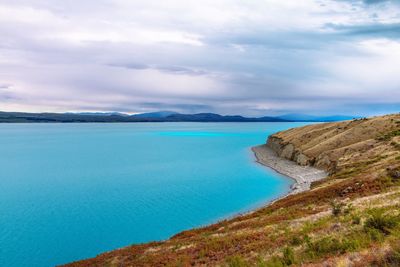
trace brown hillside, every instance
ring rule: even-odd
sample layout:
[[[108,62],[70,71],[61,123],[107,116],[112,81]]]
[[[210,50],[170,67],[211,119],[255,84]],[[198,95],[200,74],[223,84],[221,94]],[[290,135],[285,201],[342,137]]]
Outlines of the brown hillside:
[[[393,146],[388,143],[382,143],[380,139],[385,135],[399,130],[400,126],[400,115],[391,115],[333,123],[325,123],[306,126],[292,129],[272,135],[268,142],[281,156],[296,161],[300,164],[309,164],[332,171],[343,168],[347,164],[357,162],[366,161],[377,156],[386,156],[393,152]]]

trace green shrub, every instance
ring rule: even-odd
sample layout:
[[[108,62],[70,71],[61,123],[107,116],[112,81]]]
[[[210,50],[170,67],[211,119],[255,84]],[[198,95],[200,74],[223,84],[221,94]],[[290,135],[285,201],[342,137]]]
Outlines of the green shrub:
[[[398,222],[398,218],[397,216],[385,215],[383,211],[381,210],[372,210],[370,213],[370,217],[365,221],[364,228],[367,230],[375,229],[386,235],[390,234],[391,230],[397,226]]]
[[[359,225],[361,222],[361,217],[357,215],[353,215],[352,218],[352,224],[354,224]]]
[[[289,266],[295,263],[295,258],[293,249],[289,247],[286,247],[283,251],[283,263],[288,266]]]
[[[311,237],[310,239],[309,235],[305,235],[304,238],[304,242],[305,242],[308,247],[311,242]]]
[[[344,247],[347,252],[355,251],[369,246],[370,245],[372,240],[368,234],[363,231],[356,231],[347,236],[344,242]]]
[[[397,167],[391,168],[388,169],[387,172],[388,170],[388,175],[395,180],[399,180],[400,178],[400,168],[398,165]]]
[[[378,137],[377,138],[378,141],[386,141],[390,140],[394,137],[396,136],[400,136],[400,130],[396,130],[394,131],[393,131],[389,133],[382,135]]]
[[[295,236],[290,240],[290,244],[294,246],[297,246],[302,244],[304,240],[297,236]]]
[[[353,205],[351,203],[347,205],[346,205],[343,210],[343,213],[346,215],[352,213],[354,209]]]
[[[339,216],[342,212],[345,205],[344,203],[336,201],[333,201],[329,204],[331,204],[332,210],[332,214],[335,216]]]
[[[361,247],[361,239],[360,241],[359,237],[353,236],[350,238],[346,238],[342,240],[341,245],[340,243],[341,248],[340,252],[347,252],[354,251]]]
[[[359,236],[351,236],[351,238],[345,238],[341,239],[333,238],[328,236],[316,241],[312,242],[308,242],[306,250],[307,255],[312,258],[318,258],[322,257],[326,255],[341,254],[352,251],[356,250],[362,246]]]
[[[263,262],[262,264],[258,264],[259,267],[283,267],[290,266],[294,264],[295,264],[295,254],[292,248],[290,247],[285,247],[282,253],[283,254],[282,257],[275,256],[271,258],[268,262]]]
[[[267,264],[267,263],[260,255],[257,259],[256,264],[255,266],[260,267],[268,267]]]
[[[306,249],[307,254],[312,258],[318,258],[324,255],[329,254],[334,254],[340,252],[341,252],[341,248],[339,240],[329,237],[325,237],[321,239],[313,242],[309,242]]]
[[[250,266],[242,257],[237,255],[238,256],[229,257],[226,261],[228,267],[248,267]]]
[[[395,149],[400,150],[400,144],[396,142],[392,142],[390,143]]]
[[[346,214],[345,215],[349,214],[353,211],[353,207],[352,204],[345,205],[347,204],[335,200],[330,203],[332,208],[332,214],[337,217],[338,216],[342,214]]]
[[[259,267],[285,267],[285,266],[281,258],[276,256],[275,256],[273,257],[269,260],[269,261],[264,264],[266,265],[259,265]]]

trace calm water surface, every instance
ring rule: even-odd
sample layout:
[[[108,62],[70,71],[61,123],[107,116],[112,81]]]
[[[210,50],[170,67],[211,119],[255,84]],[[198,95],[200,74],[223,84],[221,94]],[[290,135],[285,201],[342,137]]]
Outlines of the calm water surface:
[[[15,267],[53,266],[59,264],[94,256],[102,252],[134,243],[165,239],[182,230],[207,224],[256,207],[287,192],[292,182],[255,163],[250,147],[264,142],[270,133],[301,125],[300,123],[137,123],[133,124],[0,124],[0,266]]]

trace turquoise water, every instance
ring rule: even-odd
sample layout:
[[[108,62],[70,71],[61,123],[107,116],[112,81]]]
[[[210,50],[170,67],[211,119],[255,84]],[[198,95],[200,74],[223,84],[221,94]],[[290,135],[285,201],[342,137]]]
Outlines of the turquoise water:
[[[50,266],[94,256],[102,252],[134,243],[165,239],[182,230],[207,224],[256,207],[287,192],[292,182],[255,163],[250,147],[264,142],[270,133],[300,125],[300,123],[138,123],[134,124],[0,124],[0,267]]]

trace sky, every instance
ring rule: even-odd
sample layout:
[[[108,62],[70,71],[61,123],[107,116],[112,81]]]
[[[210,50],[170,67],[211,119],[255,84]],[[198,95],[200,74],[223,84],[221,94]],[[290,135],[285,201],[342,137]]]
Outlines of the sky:
[[[110,111],[133,113],[168,110],[186,113],[210,112],[256,116],[274,115],[288,113],[372,115],[400,112],[400,1],[368,0],[308,0],[302,1],[260,0],[80,0],[0,0],[0,110],[33,112]]]

